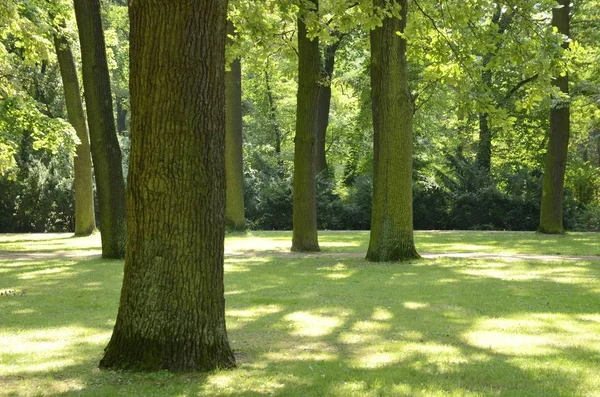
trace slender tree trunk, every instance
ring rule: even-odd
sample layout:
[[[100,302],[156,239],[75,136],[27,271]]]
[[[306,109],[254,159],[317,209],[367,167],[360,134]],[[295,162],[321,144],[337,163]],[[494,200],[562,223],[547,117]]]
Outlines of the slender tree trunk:
[[[570,116],[569,99],[561,98],[552,105],[550,111],[550,132],[543,183],[539,226],[537,232],[548,234],[564,234],[563,217],[564,184],[570,131]],[[553,8],[552,25],[557,28],[559,33],[569,36],[569,24],[570,0],[561,0],[558,7]],[[568,73],[563,76],[557,76],[553,79],[553,83],[563,93],[568,95]],[[563,47],[568,49],[568,43],[564,42]]]
[[[409,260],[419,257],[414,246],[412,199],[412,155],[413,149],[412,126],[413,110],[408,84],[408,77],[406,57],[406,40],[396,33],[405,31],[407,13],[407,0],[393,0],[401,6],[402,19],[390,18],[383,19],[383,26],[371,31],[371,76],[374,140],[374,182],[371,230],[367,259],[371,261],[386,261]],[[374,6],[383,6],[387,0],[374,0]]]
[[[127,109],[123,105],[124,98],[117,98],[116,103],[117,128],[117,132],[121,135],[126,135],[127,129],[127,122],[126,124],[127,116]]]
[[[298,21],[298,78],[297,111],[294,163],[293,200],[293,232],[292,251],[319,251],[317,227],[316,198],[316,171],[315,166],[316,146],[315,142],[318,112],[319,90],[319,81],[321,69],[319,45],[317,37],[311,40],[307,37],[306,26],[301,12]],[[314,11],[318,10],[318,0],[309,0],[314,6]]]
[[[316,170],[317,174],[323,173],[327,174],[328,168],[326,157],[326,135],[329,122],[329,118],[332,92],[331,87],[331,81],[335,65],[335,55],[340,44],[339,42],[326,46],[324,52],[324,59],[323,76],[327,83],[320,86],[320,92],[318,110],[317,132],[316,143]]]
[[[128,189],[128,244],[122,293],[116,324],[100,367],[116,369],[190,371],[234,367],[235,361],[229,345],[225,325],[223,271],[225,196],[225,84],[226,0],[175,2],[171,0],[131,1],[129,10],[131,24],[130,83],[132,122],[131,126],[132,144]]]
[[[95,229],[95,219],[92,174],[92,165],[89,139],[84,111],[81,100],[77,70],[69,42],[63,35],[54,34],[54,44],[63,83],[63,88],[69,120],[75,130],[80,142],[77,146],[74,161],[75,214],[75,236],[86,236],[92,234]]]
[[[489,118],[488,114],[484,112],[479,114],[479,138],[476,156],[476,163],[482,171],[483,170],[488,176],[491,169],[491,163],[492,141],[491,130],[489,124]],[[491,71],[486,69],[490,61],[490,57],[488,54],[483,61],[483,66],[484,70],[482,73],[482,81],[486,86],[491,88],[492,84],[492,75]]]
[[[233,60],[230,66],[230,71],[225,73],[225,79],[226,93],[225,92],[226,103],[225,169],[226,171],[226,224],[230,229],[240,231],[245,230],[244,196],[242,131],[243,127],[242,111],[241,66],[240,58]],[[228,34],[232,35],[235,34],[233,23],[228,22]]]
[[[282,139],[281,132],[276,116],[276,107],[273,95],[271,84],[270,75],[268,71],[269,70],[265,70],[265,81],[266,87],[267,97],[269,104],[269,119],[274,133],[275,139],[275,153],[279,155],[281,152],[281,143]]]
[[[74,3],[81,47],[83,82],[91,144],[91,149],[94,167],[99,205],[100,226],[102,245],[102,253],[104,258],[124,258],[126,233],[125,226],[125,191],[120,149],[115,128],[103,30],[101,20],[99,0],[75,0]]]

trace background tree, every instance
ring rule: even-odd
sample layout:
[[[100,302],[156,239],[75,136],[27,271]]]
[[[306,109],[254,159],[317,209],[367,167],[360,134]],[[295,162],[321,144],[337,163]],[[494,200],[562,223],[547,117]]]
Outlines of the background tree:
[[[240,58],[236,56],[229,64],[229,69],[225,74],[226,122],[225,151],[226,195],[226,211],[225,216],[227,227],[238,231],[245,230],[244,199],[243,158],[243,143],[242,92],[241,82],[242,76]],[[228,21],[227,27],[228,39],[230,45],[235,35],[235,28],[232,22]]]
[[[540,233],[555,234],[564,234],[563,214],[564,181],[567,159],[570,130],[569,81],[567,71],[560,71],[558,75],[554,77],[553,84],[560,90],[559,95],[552,104],[550,110],[550,130],[546,160],[540,211],[540,223],[538,229]],[[563,37],[563,48],[567,49],[569,45],[567,39],[569,37],[570,1],[562,0],[552,11],[552,24]]]
[[[76,131],[79,143],[76,147],[74,162],[75,217],[75,236],[81,236],[90,235],[95,229],[96,225],[95,221],[91,153],[86,120],[82,103],[77,70],[68,38],[59,30],[65,27],[64,21],[59,20],[56,33],[54,35],[54,45],[62,78],[66,106],[70,123]]]
[[[119,369],[189,371],[232,367],[236,363],[228,342],[225,324],[223,273],[225,196],[224,154],[225,138],[225,85],[226,1],[173,2],[163,0],[152,2],[133,2],[130,6],[131,32],[131,79],[132,133],[131,166],[128,181],[128,248],[125,263],[125,273],[119,310],[113,334],[100,367]]]
[[[126,228],[125,222],[125,190],[121,158],[121,152],[115,129],[109,74],[106,57],[106,49],[100,11],[100,0],[75,0],[75,13],[77,21],[82,57],[82,72],[94,168],[99,206],[100,227],[102,243],[102,256],[108,258],[124,258],[125,250]]]
[[[412,124],[413,110],[408,84],[408,73],[406,57],[406,40],[403,36],[407,19],[407,0],[392,2],[394,15],[384,18],[381,26],[374,29],[371,33],[371,82],[374,137],[374,155],[373,206],[370,241],[366,259],[377,262],[415,259],[419,257],[414,247],[412,200],[412,177],[413,135]],[[383,0],[374,0],[374,6],[384,7],[387,3]]]
[[[316,132],[318,116],[319,82],[321,70],[319,44],[318,38],[308,36],[307,25],[307,19],[313,18],[318,9],[318,0],[307,2],[312,8],[301,9],[298,18],[298,86],[296,120],[296,128],[294,157],[293,220],[293,230],[292,251],[319,251],[317,228],[316,184],[316,170],[315,166],[316,146]]]

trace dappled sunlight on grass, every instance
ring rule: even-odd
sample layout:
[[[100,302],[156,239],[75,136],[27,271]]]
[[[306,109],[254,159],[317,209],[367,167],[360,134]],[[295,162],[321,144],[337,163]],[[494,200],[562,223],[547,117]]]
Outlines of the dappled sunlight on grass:
[[[600,318],[600,314],[588,315],[570,315],[559,313],[525,313],[508,318],[492,319],[483,319],[476,322],[469,331],[464,334],[464,338],[468,343],[481,348],[508,355],[540,355],[557,354],[566,348],[576,348],[585,349],[600,355],[600,336],[597,332]]]
[[[98,259],[48,259],[0,260],[0,291],[27,289],[23,296],[0,296],[0,395],[197,396],[369,396],[596,395],[600,387],[600,262],[579,260],[533,260],[436,258],[406,263],[373,264],[364,260],[361,252],[368,242],[368,232],[320,232],[324,254],[288,255],[291,232],[254,232],[247,236],[227,236],[227,246],[231,253],[225,258],[226,313],[229,338],[238,362],[238,369],[202,374],[138,373],[98,371],[96,367],[112,331],[119,299],[123,262]],[[576,234],[549,240],[531,233],[417,232],[417,241],[425,252],[427,246],[447,252],[467,242],[468,249],[540,253],[556,249],[572,255],[594,252],[599,235]],[[58,236],[59,243],[77,240]],[[28,245],[14,237],[12,244]]]
[[[101,248],[100,234],[96,233],[90,236],[82,237],[75,237],[71,234],[61,233],[49,233],[47,234],[0,234],[0,251],[35,251],[39,252],[56,251],[98,250]]]
[[[299,312],[290,313],[283,318],[289,322],[292,330],[290,334],[297,336],[322,336],[330,334],[337,328],[342,325],[344,321],[342,315],[343,311],[339,312],[335,311],[336,315],[326,315],[318,313],[313,313],[301,311]]]
[[[592,264],[583,262],[563,261],[552,266],[542,263],[518,261],[496,260],[489,260],[479,264],[466,267],[461,273],[466,275],[495,278],[504,280],[517,281],[529,281],[537,279],[550,280],[557,283],[573,284],[580,285],[590,280],[594,273]]]

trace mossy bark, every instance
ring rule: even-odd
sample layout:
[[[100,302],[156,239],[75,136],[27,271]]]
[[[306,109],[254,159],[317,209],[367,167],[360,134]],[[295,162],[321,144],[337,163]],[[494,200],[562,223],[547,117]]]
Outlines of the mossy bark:
[[[292,251],[319,251],[317,227],[316,198],[316,171],[315,167],[316,147],[316,134],[318,111],[319,92],[320,90],[319,83],[321,68],[318,38],[309,39],[303,17],[304,12],[310,12],[302,9],[298,19],[298,83],[295,145],[294,162],[293,201],[293,232]],[[314,10],[318,10],[318,0],[311,0]]]
[[[414,259],[419,257],[414,246],[412,199],[412,158],[413,148],[412,125],[413,111],[408,85],[408,78],[406,56],[406,40],[396,33],[405,31],[407,13],[407,0],[400,0],[402,19],[394,18],[385,18],[382,25],[371,32],[371,80],[374,138],[374,177],[371,231],[367,259],[371,261],[393,261]],[[387,0],[374,0],[374,6],[383,6]]]
[[[239,58],[233,61],[230,65],[230,70],[225,73],[226,99],[226,127],[225,150],[226,190],[226,224],[229,229],[236,231],[245,231],[244,194],[243,165],[243,125],[242,114],[241,63]],[[228,21],[228,34],[232,35],[235,33],[233,24]]]
[[[92,165],[89,139],[85,116],[80,94],[80,89],[77,70],[69,41],[62,35],[54,34],[54,44],[63,84],[63,89],[69,121],[75,130],[80,142],[77,146],[74,159],[75,219],[75,236],[86,236],[92,234],[95,229],[95,218],[92,173]]]
[[[225,322],[224,275],[225,159],[225,83],[226,0],[186,1],[157,0],[152,2],[130,2],[131,42],[131,132],[132,142],[127,192],[128,206],[128,245],[120,304],[114,331],[100,365],[104,368],[137,370],[204,371],[235,366],[235,360],[228,342]]]
[[[553,103],[550,110],[550,131],[543,183],[538,232],[548,234],[564,234],[563,215],[564,183],[567,159],[570,130],[570,110],[568,98],[560,98]],[[561,34],[569,37],[569,22],[570,0],[561,0],[558,7],[553,8],[552,25],[556,27]],[[556,76],[553,80],[553,85],[559,88],[562,93],[568,95],[569,91],[568,86],[569,81],[567,73],[563,76]],[[564,42],[563,47],[568,49],[568,43]]]
[[[74,5],[81,47],[83,83],[91,145],[99,208],[99,216],[103,258],[123,258],[125,253],[126,225],[125,189],[121,159],[121,152],[116,134],[104,37],[101,20],[99,0],[75,0]]]

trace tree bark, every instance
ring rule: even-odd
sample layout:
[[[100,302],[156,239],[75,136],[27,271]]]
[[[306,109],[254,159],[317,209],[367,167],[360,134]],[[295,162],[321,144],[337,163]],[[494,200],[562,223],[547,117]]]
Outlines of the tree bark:
[[[491,163],[492,141],[491,130],[489,124],[489,117],[487,113],[484,112],[479,114],[479,138],[476,156],[476,163],[479,167],[482,170],[489,176],[491,168]],[[491,59],[491,55],[486,55],[483,60],[483,64],[482,81],[485,86],[491,89],[492,83],[492,72],[486,69]]]
[[[95,219],[93,189],[91,153],[87,127],[83,106],[81,101],[79,84],[77,71],[70,44],[67,38],[57,33],[54,37],[54,45],[58,61],[63,84],[63,91],[69,120],[75,130],[80,142],[77,146],[74,159],[75,218],[75,236],[86,236],[92,234],[95,229]]]
[[[127,109],[123,105],[124,98],[117,98],[116,100],[117,132],[121,135],[126,135],[127,129]]]
[[[280,127],[277,120],[276,115],[276,108],[275,104],[272,90],[271,86],[269,70],[265,70],[265,80],[267,97],[269,105],[269,117],[272,128],[274,133],[275,139],[275,152],[278,156],[281,152],[281,143],[282,139]]]
[[[131,44],[130,56],[131,128],[132,143],[128,189],[128,244],[120,306],[113,334],[100,365],[104,368],[139,370],[203,371],[236,366],[228,341],[225,323],[223,272],[225,197],[225,82],[226,0],[190,1],[155,0],[130,2]]]
[[[116,134],[103,30],[101,21],[100,6],[99,0],[74,0],[75,10],[81,47],[83,82],[91,144],[91,149],[95,173],[99,206],[100,227],[102,244],[102,255],[106,258],[123,258],[125,253],[125,242],[126,238],[125,221],[126,212],[125,203],[125,191],[121,157],[121,152]]]
[[[319,81],[321,69],[318,37],[311,40],[307,37],[307,31],[301,10],[298,20],[298,78],[297,111],[294,160],[293,203],[293,232],[292,251],[319,251],[317,227],[316,198],[316,172],[315,165],[316,147],[315,143],[318,112],[319,90],[320,92]],[[318,10],[318,0],[309,0],[314,6],[314,11]]]
[[[384,261],[411,260],[419,257],[414,246],[412,199],[412,159],[413,147],[412,126],[413,110],[408,84],[408,76],[406,56],[406,40],[396,33],[405,31],[407,15],[407,0],[393,0],[401,5],[401,19],[391,17],[383,19],[383,25],[371,31],[371,80],[374,139],[374,177],[371,231],[367,259],[374,262]],[[374,5],[379,7],[386,5],[386,0],[374,0]]]
[[[561,98],[551,105],[550,114],[550,131],[543,183],[538,232],[548,234],[564,234],[563,217],[564,182],[566,168],[570,130],[570,110],[568,98]],[[561,0],[558,7],[553,8],[552,25],[557,28],[559,33],[569,37],[569,24],[570,0]],[[568,96],[568,73],[563,76],[556,76],[553,80],[553,84],[563,93]],[[568,48],[568,43],[564,42],[563,48]]]
[[[226,100],[225,170],[226,174],[226,213],[225,217],[227,227],[235,231],[245,231],[244,196],[243,163],[243,123],[242,114],[241,63],[239,58],[233,61],[230,66],[230,71],[225,72]],[[235,34],[233,24],[228,21],[228,34],[232,35]]]
[[[329,123],[329,118],[332,92],[331,87],[331,81],[335,65],[335,56],[340,44],[340,41],[326,46],[324,52],[324,57],[323,76],[327,83],[320,86],[320,92],[318,110],[317,132],[316,143],[316,170],[317,174],[328,174],[328,167],[326,157],[326,135]]]

